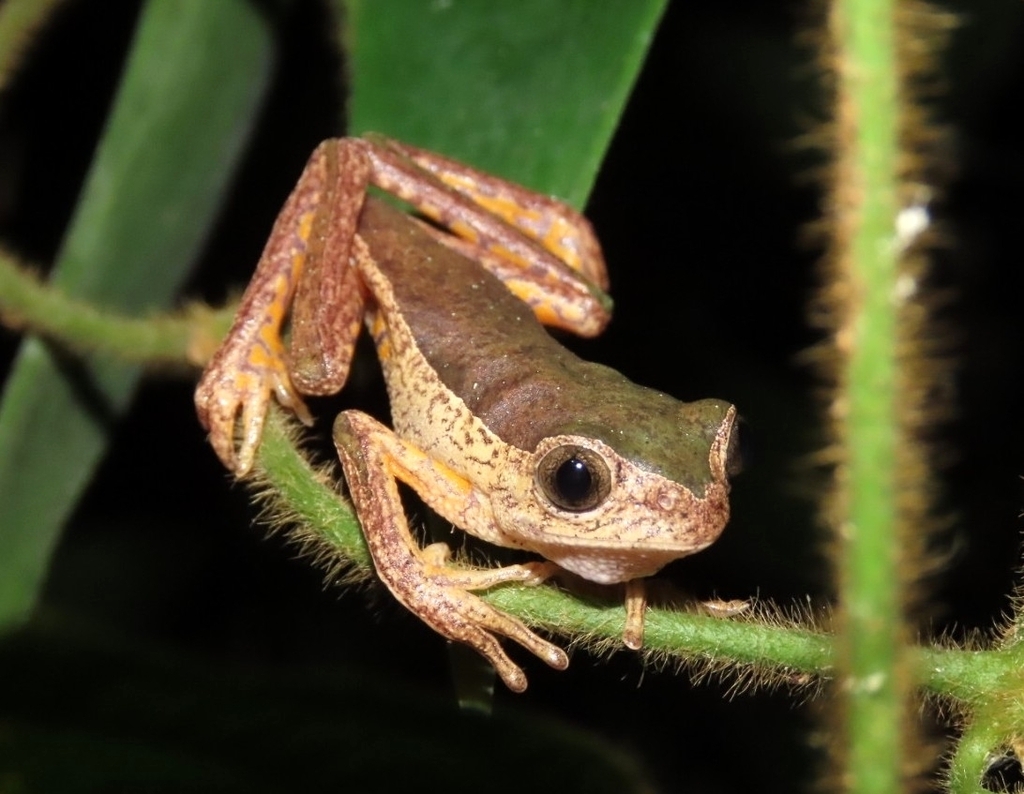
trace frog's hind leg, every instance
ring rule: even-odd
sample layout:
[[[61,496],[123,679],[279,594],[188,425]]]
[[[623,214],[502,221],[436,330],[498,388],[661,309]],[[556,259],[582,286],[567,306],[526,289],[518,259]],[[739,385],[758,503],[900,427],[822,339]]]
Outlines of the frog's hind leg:
[[[607,275],[600,249],[588,222],[567,205],[436,155],[377,136],[360,140],[373,164],[373,183],[407,202],[438,226],[424,225],[439,241],[484,266],[505,283],[510,290],[529,305],[542,323],[589,337],[601,332],[610,318],[611,300],[605,293]]]
[[[468,591],[507,582],[540,583],[555,569],[551,563],[530,563],[489,570],[468,570],[449,567],[447,550],[435,544],[422,550],[410,532],[397,485],[401,480],[426,497],[435,509],[439,500],[446,503],[448,516],[470,509],[476,500],[471,485],[460,476],[367,415],[357,411],[345,411],[335,421],[334,436],[346,481],[378,574],[395,597],[428,625],[449,639],[468,644],[488,659],[508,687],[517,693],[527,687],[526,675],[508,656],[496,636],[512,639],[556,669],[568,667],[566,652],[532,632],[521,621],[493,607]]]
[[[370,139],[399,152],[455,190],[533,239],[567,265],[604,291],[608,290],[608,276],[601,249],[590,223],[583,215],[565,203],[434,153],[399,142],[374,136]]]

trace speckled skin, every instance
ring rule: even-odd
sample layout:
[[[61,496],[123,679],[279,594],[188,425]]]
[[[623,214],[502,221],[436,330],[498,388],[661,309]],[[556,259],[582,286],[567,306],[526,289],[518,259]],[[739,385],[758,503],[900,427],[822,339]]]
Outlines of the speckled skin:
[[[551,339],[538,320],[589,335],[605,325],[610,304],[601,289],[607,282],[599,249],[585,220],[561,204],[422,151],[390,142],[343,139],[326,143],[315,154],[277,223],[229,338],[208,368],[196,392],[199,412],[224,463],[241,472],[250,464],[271,390],[286,404],[303,411],[298,393],[327,393],[343,386],[358,328],[364,315],[380,355],[391,402],[393,430],[360,412],[345,411],[335,423],[335,440],[352,497],[379,574],[397,598],[443,635],[474,646],[489,659],[512,690],[525,689],[527,679],[499,645],[494,634],[510,637],[559,669],[569,662],[563,651],[468,592],[505,581],[540,582],[555,569],[549,562],[480,571],[452,569],[443,546],[421,550],[409,531],[396,484],[405,481],[439,514],[486,541],[536,552],[549,561],[599,583],[629,582],[626,643],[637,648],[642,640],[643,578],[716,540],[728,518],[728,471],[736,409],[714,399],[687,404],[632,383],[607,367],[582,361]],[[608,493],[599,504],[582,512],[553,505],[538,480],[544,455],[567,445],[592,451],[607,469]],[[365,193],[368,182],[383,187],[415,205],[449,232],[428,227]],[[290,366],[284,365],[279,328],[296,289]],[[236,454],[232,433],[241,413],[243,444]]]
[[[607,367],[580,360],[550,337],[523,302],[474,262],[451,253],[386,204],[368,200],[360,219],[359,233],[369,250],[360,267],[378,306],[370,313],[389,391],[395,433],[455,471],[473,485],[474,503],[453,517],[451,505],[430,505],[473,534],[497,544],[528,548],[593,581],[612,583],[652,574],[670,560],[701,549],[718,537],[728,516],[725,456],[735,409],[715,400],[688,405],[633,383]],[[537,458],[569,437],[584,438],[614,464],[616,488],[604,506],[584,515],[558,510],[537,497],[533,483]]]

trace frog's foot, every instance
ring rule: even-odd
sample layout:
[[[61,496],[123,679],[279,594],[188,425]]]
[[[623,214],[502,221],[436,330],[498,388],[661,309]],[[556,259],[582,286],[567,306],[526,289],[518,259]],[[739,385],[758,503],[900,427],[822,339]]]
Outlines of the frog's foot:
[[[195,392],[195,402],[200,421],[208,431],[211,445],[225,466],[241,478],[251,470],[261,437],[271,395],[275,395],[280,404],[293,412],[307,425],[312,423],[311,415],[290,381],[279,340],[248,345],[243,337],[237,337],[218,351],[205,370]],[[236,442],[236,425],[240,439]]]
[[[550,563],[529,563],[491,570],[460,569],[448,565],[449,551],[443,544],[435,544],[421,550],[410,532],[396,482],[403,481],[436,504],[439,494],[448,494],[452,504],[468,505],[479,497],[456,473],[431,458],[367,415],[347,410],[336,419],[334,437],[348,486],[378,573],[394,596],[432,628],[449,639],[470,645],[488,659],[509,689],[519,692],[527,688],[526,676],[501,647],[499,636],[515,641],[556,669],[566,669],[569,659],[562,649],[542,638],[516,618],[498,610],[470,592],[508,582],[540,583],[557,569]]]
[[[512,565],[491,569],[457,569],[450,566],[452,556],[450,548],[444,543],[434,543],[422,549],[420,557],[428,567],[437,571],[443,571],[450,584],[468,590],[482,590],[501,584],[512,582],[528,585],[539,585],[558,573],[560,569],[554,562],[538,561]]]
[[[753,607],[753,602],[745,599],[733,599],[729,600],[715,599],[710,599],[699,603],[700,610],[713,617],[728,618],[744,613]]]
[[[484,589],[502,583],[516,581],[536,585],[554,571],[543,568],[545,564],[525,564],[490,570],[462,570],[425,563],[417,575],[423,578],[415,585],[414,593],[395,593],[405,605],[438,632],[452,640],[468,644],[486,658],[510,690],[521,693],[527,686],[527,679],[522,669],[512,661],[498,641],[497,636],[504,636],[518,643],[552,667],[561,670],[568,666],[568,657],[562,649],[537,635],[519,620],[491,606],[468,591],[472,589]]]
[[[643,648],[645,617],[647,602],[646,579],[635,579],[625,583],[625,603],[626,619],[623,634],[623,643],[634,651]],[[697,602],[697,608],[702,612],[712,617],[723,618],[730,618],[743,613],[752,608],[753,602],[740,599],[729,600],[711,599]]]

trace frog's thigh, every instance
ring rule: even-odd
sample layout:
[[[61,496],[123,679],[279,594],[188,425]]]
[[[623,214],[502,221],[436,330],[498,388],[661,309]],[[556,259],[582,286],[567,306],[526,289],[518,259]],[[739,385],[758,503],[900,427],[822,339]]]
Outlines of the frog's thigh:
[[[422,228],[437,240],[467,258],[477,262],[504,283],[510,291],[529,306],[542,324],[571,332],[584,337],[596,336],[604,329],[611,317],[611,299],[593,283],[578,276],[558,260],[526,260],[497,253],[493,249],[442,231],[428,224],[421,224]]]
[[[510,223],[468,194],[453,187],[412,159],[407,152],[418,152],[421,157],[441,159],[376,136],[364,140],[349,139],[352,147],[361,147],[371,163],[373,184],[409,203],[441,228],[424,225],[424,229],[442,243],[484,266],[507,284],[511,291],[531,306],[541,322],[585,336],[598,335],[610,318],[611,301],[603,291],[608,282],[599,247],[589,231],[585,258],[569,253],[569,262],[562,259],[558,250],[547,248],[542,239]],[[523,198],[534,195],[522,189]],[[481,174],[482,179],[501,181]]]
[[[438,550],[422,553],[412,537],[399,495],[397,480],[402,480],[421,493],[444,492],[447,504],[469,501],[473,492],[469,484],[368,416],[356,411],[345,411],[335,421],[334,438],[352,498],[379,575],[393,595],[422,620],[447,638],[468,644],[488,659],[509,688],[521,692],[527,684],[522,670],[510,660],[494,635],[509,637],[557,669],[564,669],[569,662],[563,650],[539,637],[516,618],[499,611],[465,590],[466,572],[453,571],[437,564]],[[527,566],[514,566],[512,575],[496,581],[536,579],[537,572]]]
[[[599,244],[587,219],[565,203],[428,151],[399,142],[374,136],[374,143],[396,150],[455,190],[537,242],[571,268],[602,289],[608,288],[607,272]]]

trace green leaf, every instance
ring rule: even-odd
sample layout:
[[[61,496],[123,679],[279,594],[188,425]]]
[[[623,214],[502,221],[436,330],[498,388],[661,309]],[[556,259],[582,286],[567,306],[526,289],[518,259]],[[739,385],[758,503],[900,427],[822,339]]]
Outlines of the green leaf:
[[[596,5],[590,0],[521,0],[517,2],[447,2],[350,0],[347,5],[351,28],[348,32],[352,71],[351,132],[377,131],[460,159],[540,191],[556,194],[579,208],[585,201],[665,5],[664,0],[617,0]]]
[[[170,302],[202,247],[235,166],[252,129],[268,80],[272,42],[259,14],[243,0],[151,0],[144,9],[115,104],[50,280],[67,294],[135,314]],[[77,360],[63,356],[37,339],[26,339],[9,377],[0,412],[0,628],[24,619],[33,606],[61,528],[101,459],[114,421],[125,411],[138,379],[138,370],[104,359]]]

